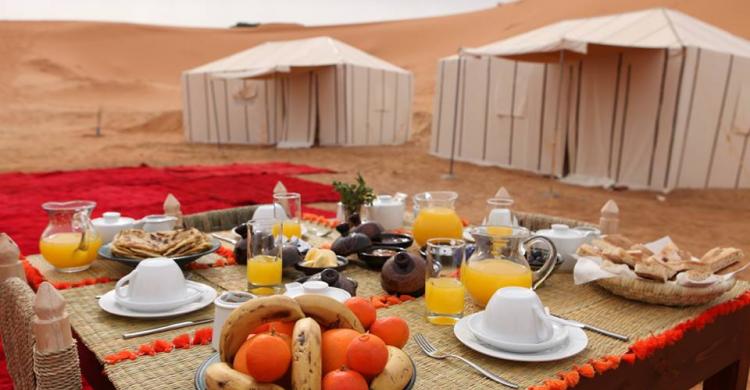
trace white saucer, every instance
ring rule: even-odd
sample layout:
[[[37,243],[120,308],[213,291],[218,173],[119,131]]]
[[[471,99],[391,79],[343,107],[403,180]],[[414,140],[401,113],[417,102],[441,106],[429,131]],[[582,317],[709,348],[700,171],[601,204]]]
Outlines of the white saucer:
[[[587,347],[588,339],[584,331],[576,327],[568,327],[568,336],[567,341],[555,347],[546,350],[530,353],[520,353],[501,350],[483,343],[476,338],[469,328],[468,323],[471,316],[466,316],[454,325],[454,333],[458,340],[468,347],[476,351],[489,356],[505,360],[527,362],[542,362],[560,360],[577,354]]]
[[[111,314],[125,317],[136,318],[157,318],[175,316],[189,313],[203,308],[211,304],[216,297],[216,290],[207,285],[190,281],[186,281],[193,287],[201,291],[200,298],[192,302],[170,310],[155,312],[141,312],[132,310],[118,304],[115,297],[115,291],[112,290],[101,296],[98,302],[101,309]]]
[[[477,313],[467,316],[467,324],[470,330],[477,339],[481,342],[504,351],[523,353],[531,353],[546,350],[558,346],[567,340],[569,327],[558,323],[552,322],[553,335],[546,341],[536,344],[510,342],[496,339],[483,329],[481,321],[485,312],[482,311]]]
[[[115,299],[118,305],[133,311],[144,312],[164,312],[196,301],[201,298],[201,296],[204,290],[204,285],[190,281],[185,281],[185,289],[187,294],[183,298],[164,302],[141,302],[133,301],[128,298],[121,297],[115,294]],[[126,294],[129,287],[129,284],[120,288]]]
[[[347,291],[336,287],[329,287],[325,282],[311,281],[309,282],[301,283],[293,282],[285,285],[286,291],[284,295],[294,298],[294,297],[307,294],[314,294],[327,296],[333,298],[342,303],[351,298],[351,294]]]

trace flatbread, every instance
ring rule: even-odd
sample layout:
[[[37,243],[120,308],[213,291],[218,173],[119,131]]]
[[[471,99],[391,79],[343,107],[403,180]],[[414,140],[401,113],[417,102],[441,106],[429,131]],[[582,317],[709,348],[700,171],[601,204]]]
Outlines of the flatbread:
[[[126,229],[117,234],[110,245],[113,255],[132,259],[142,259],[156,257],[179,257],[204,252],[212,247],[212,241],[207,235],[194,228],[180,230],[148,233],[140,229]]]

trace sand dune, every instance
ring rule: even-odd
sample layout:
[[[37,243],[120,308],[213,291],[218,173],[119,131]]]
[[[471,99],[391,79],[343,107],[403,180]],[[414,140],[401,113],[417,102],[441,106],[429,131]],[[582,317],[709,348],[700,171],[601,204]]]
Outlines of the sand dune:
[[[3,51],[12,54],[0,64],[0,80],[14,85],[0,92],[41,101],[58,100],[59,83],[80,83],[82,88],[101,87],[104,98],[87,94],[80,96],[65,88],[67,104],[96,104],[148,108],[179,108],[178,76],[182,71],[268,40],[279,40],[321,35],[333,36],[414,72],[416,77],[415,111],[430,111],[436,61],[441,57],[455,53],[459,47],[481,45],[561,19],[594,15],[657,6],[668,6],[700,18],[741,36],[750,37],[750,25],[742,22],[742,15],[750,15],[750,2],[742,0],[726,0],[719,3],[705,0],[669,1],[646,0],[624,1],[576,0],[557,1],[543,0],[525,0],[520,2],[484,11],[450,16],[388,23],[308,28],[292,25],[271,25],[253,29],[193,29],[121,24],[61,22],[7,22],[0,24],[0,39]],[[124,101],[115,95],[131,92],[142,93],[150,86],[149,96],[144,100]]]
[[[750,0],[523,0],[518,3],[478,12],[419,20],[330,27],[305,28],[293,25],[270,25],[252,29],[204,29],[82,22],[0,22],[0,171],[70,169],[147,163],[157,165],[196,164],[280,160],[299,162],[335,169],[340,174],[321,176],[316,180],[349,179],[358,170],[381,192],[453,189],[460,192],[459,213],[477,222],[484,210],[484,200],[505,184],[518,199],[517,208],[595,221],[601,204],[609,198],[616,198],[622,208],[624,231],[640,240],[654,239],[668,233],[693,252],[700,253],[718,244],[736,245],[750,252],[750,208],[747,204],[750,191],[676,191],[660,202],[652,192],[616,192],[567,186],[530,174],[457,163],[458,180],[446,181],[439,179],[447,168],[447,162],[426,155],[437,59],[455,53],[459,47],[481,45],[565,18],[582,17],[659,6],[674,8],[750,39]],[[314,148],[310,150],[280,151],[270,148],[186,144],[181,133],[179,76],[182,71],[270,40],[290,39],[328,34],[414,72],[416,78],[414,122],[420,133],[406,146],[387,148]],[[103,137],[93,137],[98,109],[103,109]],[[560,196],[549,197],[551,188]]]

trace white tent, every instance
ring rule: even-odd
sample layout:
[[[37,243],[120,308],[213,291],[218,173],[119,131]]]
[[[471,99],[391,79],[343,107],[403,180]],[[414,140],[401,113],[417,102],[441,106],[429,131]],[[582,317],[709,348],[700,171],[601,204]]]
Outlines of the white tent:
[[[412,73],[327,36],[307,39],[266,43],[199,67],[184,72],[182,76],[183,100],[183,120],[186,138],[191,142],[246,144],[275,144],[279,147],[308,147],[314,145],[378,145],[404,143],[409,136],[412,83]]]
[[[650,10],[560,22],[482,47],[462,50],[461,54],[440,60],[430,153],[443,157],[555,175],[575,183],[613,185],[662,190],[677,188],[750,188],[750,154],[747,150],[750,131],[750,42],[679,12],[665,9]]]

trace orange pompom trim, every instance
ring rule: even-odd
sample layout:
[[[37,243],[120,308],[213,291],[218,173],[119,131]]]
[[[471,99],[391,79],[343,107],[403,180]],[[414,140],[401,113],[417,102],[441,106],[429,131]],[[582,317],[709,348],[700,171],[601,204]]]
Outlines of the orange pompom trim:
[[[615,355],[608,355],[597,359],[593,359],[587,363],[580,366],[574,366],[572,370],[556,374],[560,379],[566,383],[568,389],[577,385],[581,377],[592,378],[598,374],[602,374],[609,370],[617,369],[623,361],[629,364],[635,364],[636,360],[645,360],[659,350],[676,343],[682,339],[687,331],[700,331],[707,325],[713,323],[718,317],[733,313],[750,304],[750,290],[733,299],[710,308],[694,318],[682,322],[670,329],[644,339],[638,340],[629,347],[627,352],[619,356]],[[533,386],[528,389],[544,390],[559,389],[558,379],[549,379],[544,381],[542,385]]]

